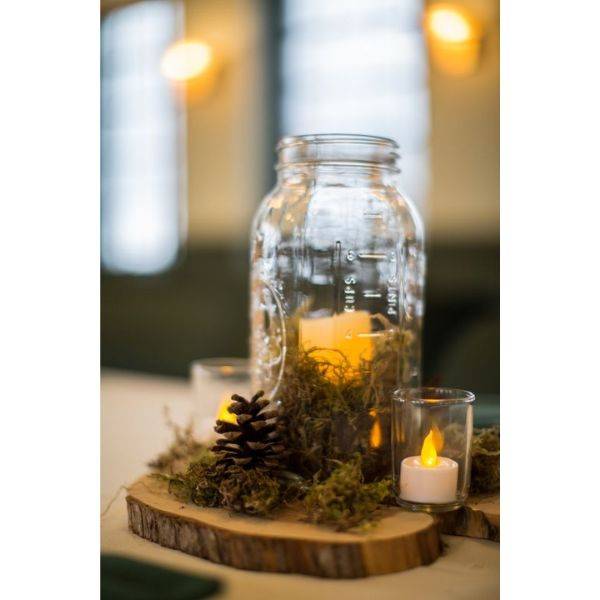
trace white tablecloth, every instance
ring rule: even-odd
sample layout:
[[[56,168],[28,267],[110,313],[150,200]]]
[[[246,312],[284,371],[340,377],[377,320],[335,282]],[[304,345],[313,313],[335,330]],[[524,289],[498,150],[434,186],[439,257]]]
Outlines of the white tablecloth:
[[[460,599],[485,600],[499,598],[499,545],[491,542],[448,536],[443,539],[448,545],[446,553],[433,564],[401,573],[355,580],[327,580],[303,576],[258,573],[239,570],[219,565],[153,544],[128,532],[124,487],[146,472],[146,462],[165,449],[171,441],[171,434],[165,424],[164,407],[168,406],[172,419],[181,424],[187,423],[191,415],[199,412],[188,383],[183,380],[105,370],[102,377],[102,454],[101,477],[102,507],[102,551],[122,554],[158,563],[172,568],[218,577],[226,586],[219,598],[236,599],[260,599],[313,600],[333,598],[337,600],[380,600],[406,598],[412,600]]]

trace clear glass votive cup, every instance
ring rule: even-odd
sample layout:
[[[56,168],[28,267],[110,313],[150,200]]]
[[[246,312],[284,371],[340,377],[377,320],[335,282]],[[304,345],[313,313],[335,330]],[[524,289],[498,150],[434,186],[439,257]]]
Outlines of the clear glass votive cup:
[[[226,410],[230,402],[232,394],[247,395],[250,390],[248,359],[225,357],[223,358],[210,358],[195,360],[190,365],[190,375],[195,407],[195,413],[199,419],[199,429],[202,436],[211,436],[217,418],[230,418]]]
[[[440,512],[455,510],[464,504],[469,492],[471,464],[471,446],[473,431],[473,404],[476,396],[468,391],[457,389],[429,387],[396,390],[393,397],[392,440],[392,454],[394,490],[398,504],[413,511]]]

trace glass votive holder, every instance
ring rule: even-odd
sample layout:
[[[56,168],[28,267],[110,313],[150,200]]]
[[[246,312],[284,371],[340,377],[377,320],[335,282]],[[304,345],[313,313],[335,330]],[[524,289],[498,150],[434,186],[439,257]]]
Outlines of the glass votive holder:
[[[250,390],[248,359],[240,358],[207,358],[193,361],[190,366],[190,374],[196,414],[198,421],[200,438],[209,438],[214,437],[213,429],[217,419],[229,420],[235,418],[226,410],[230,403],[232,394],[247,396]]]
[[[470,481],[474,394],[464,390],[431,387],[427,388],[401,389],[395,392],[393,399],[393,426],[392,449],[394,489],[398,504],[408,509],[430,512],[444,512],[453,510],[463,505],[468,495]]]

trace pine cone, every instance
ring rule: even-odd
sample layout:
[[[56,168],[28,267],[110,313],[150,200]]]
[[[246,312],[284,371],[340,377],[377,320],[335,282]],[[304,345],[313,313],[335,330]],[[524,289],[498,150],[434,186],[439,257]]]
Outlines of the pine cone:
[[[258,469],[267,472],[279,471],[285,469],[284,460],[287,456],[287,452],[281,438],[278,423],[278,413],[276,409],[265,410],[270,403],[268,399],[264,398],[264,392],[260,391],[252,397],[250,401],[238,395],[232,395],[232,404],[228,407],[228,411],[236,416],[237,423],[233,424],[222,420],[218,420],[214,430],[222,436],[212,449],[218,456],[216,466],[232,472],[240,467],[244,469]]]

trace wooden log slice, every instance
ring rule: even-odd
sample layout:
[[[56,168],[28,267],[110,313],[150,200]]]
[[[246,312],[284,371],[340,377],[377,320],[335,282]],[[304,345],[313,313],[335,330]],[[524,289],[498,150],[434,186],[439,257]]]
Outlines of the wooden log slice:
[[[473,497],[469,498],[466,506],[458,510],[438,515],[442,533],[490,540],[500,542],[500,499],[498,495],[485,497]]]
[[[222,509],[198,507],[194,505],[184,504],[168,494],[165,483],[146,475],[130,488],[127,498],[129,527],[136,534],[153,542],[219,563],[243,569],[260,571],[304,574],[334,578],[352,578],[396,572],[431,563],[443,552],[438,522],[428,514],[410,512],[395,508],[382,508],[382,519],[372,531],[362,534],[334,531],[329,528],[304,522],[302,513],[289,510],[281,513],[277,519],[266,519],[234,514]]]

